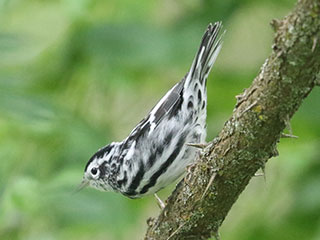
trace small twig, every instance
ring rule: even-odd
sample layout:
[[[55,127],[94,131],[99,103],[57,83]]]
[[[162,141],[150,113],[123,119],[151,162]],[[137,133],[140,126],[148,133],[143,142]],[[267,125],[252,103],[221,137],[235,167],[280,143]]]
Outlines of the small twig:
[[[162,211],[165,207],[165,205],[158,195],[155,193],[154,194],[154,195],[157,201],[159,206],[161,209]]]
[[[263,173],[255,173],[254,177],[261,177],[266,175]]]
[[[313,40],[313,45],[311,50],[313,53],[316,47],[318,38],[316,37],[314,37]]]
[[[231,147],[229,145],[228,148],[223,152],[223,156],[225,156],[231,149]]]
[[[205,196],[208,190],[212,184],[217,174],[218,173],[214,172],[209,181],[208,185],[207,185],[205,190],[202,195],[201,199],[202,201]]]
[[[186,223],[187,222],[184,223],[177,228],[167,239],[168,240],[169,240],[183,227]]]
[[[289,118],[288,114],[285,120],[286,128],[288,129],[289,133],[289,135],[293,135],[293,133],[290,121],[290,116]]]
[[[257,100],[256,100],[251,104],[239,114],[239,118],[240,117],[245,113],[250,110],[257,104]]]
[[[192,147],[202,149],[206,148],[208,145],[208,144],[193,143],[188,143],[185,145]]]
[[[283,138],[297,138],[299,137],[291,134],[281,133],[280,137]]]

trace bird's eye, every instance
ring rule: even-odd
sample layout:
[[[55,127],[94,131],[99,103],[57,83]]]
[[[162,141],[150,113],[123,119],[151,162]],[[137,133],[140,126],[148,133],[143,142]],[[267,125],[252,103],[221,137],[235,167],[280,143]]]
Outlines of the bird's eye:
[[[98,171],[97,168],[92,168],[91,170],[91,174],[94,175],[96,175]]]

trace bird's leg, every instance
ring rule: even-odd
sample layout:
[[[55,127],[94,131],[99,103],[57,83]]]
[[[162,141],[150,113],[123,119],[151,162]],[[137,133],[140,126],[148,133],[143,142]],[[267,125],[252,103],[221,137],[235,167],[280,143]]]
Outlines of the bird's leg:
[[[163,210],[165,208],[165,204],[164,203],[155,192],[154,195],[157,201],[159,207]]]

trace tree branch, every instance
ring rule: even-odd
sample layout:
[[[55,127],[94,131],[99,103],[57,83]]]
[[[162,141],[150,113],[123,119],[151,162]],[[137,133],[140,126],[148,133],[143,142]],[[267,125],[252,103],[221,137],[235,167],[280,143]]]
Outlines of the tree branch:
[[[145,239],[205,239],[217,234],[218,230],[232,206],[259,168],[263,168],[268,159],[278,154],[276,147],[282,132],[288,125],[291,118],[301,104],[304,98],[310,93],[314,86],[320,84],[320,0],[299,0],[294,10],[281,21],[273,20],[272,25],[276,33],[272,53],[263,65],[259,74],[253,81],[252,85],[241,94],[237,96],[237,103],[231,117],[225,124],[218,137],[214,139],[194,165],[188,169],[187,175],[178,185],[168,200],[166,208],[161,212],[157,219],[151,219],[148,223],[148,228]]]

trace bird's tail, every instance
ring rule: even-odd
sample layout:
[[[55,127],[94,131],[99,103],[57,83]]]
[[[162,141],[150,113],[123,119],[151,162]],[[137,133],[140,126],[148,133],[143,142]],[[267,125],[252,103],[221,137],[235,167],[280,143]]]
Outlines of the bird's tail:
[[[195,79],[199,80],[201,85],[206,82],[207,77],[218,55],[222,45],[222,37],[224,33],[218,38],[222,25],[220,21],[213,24],[210,23],[203,37],[198,51],[193,62],[190,70],[187,76],[187,82],[191,83]]]

